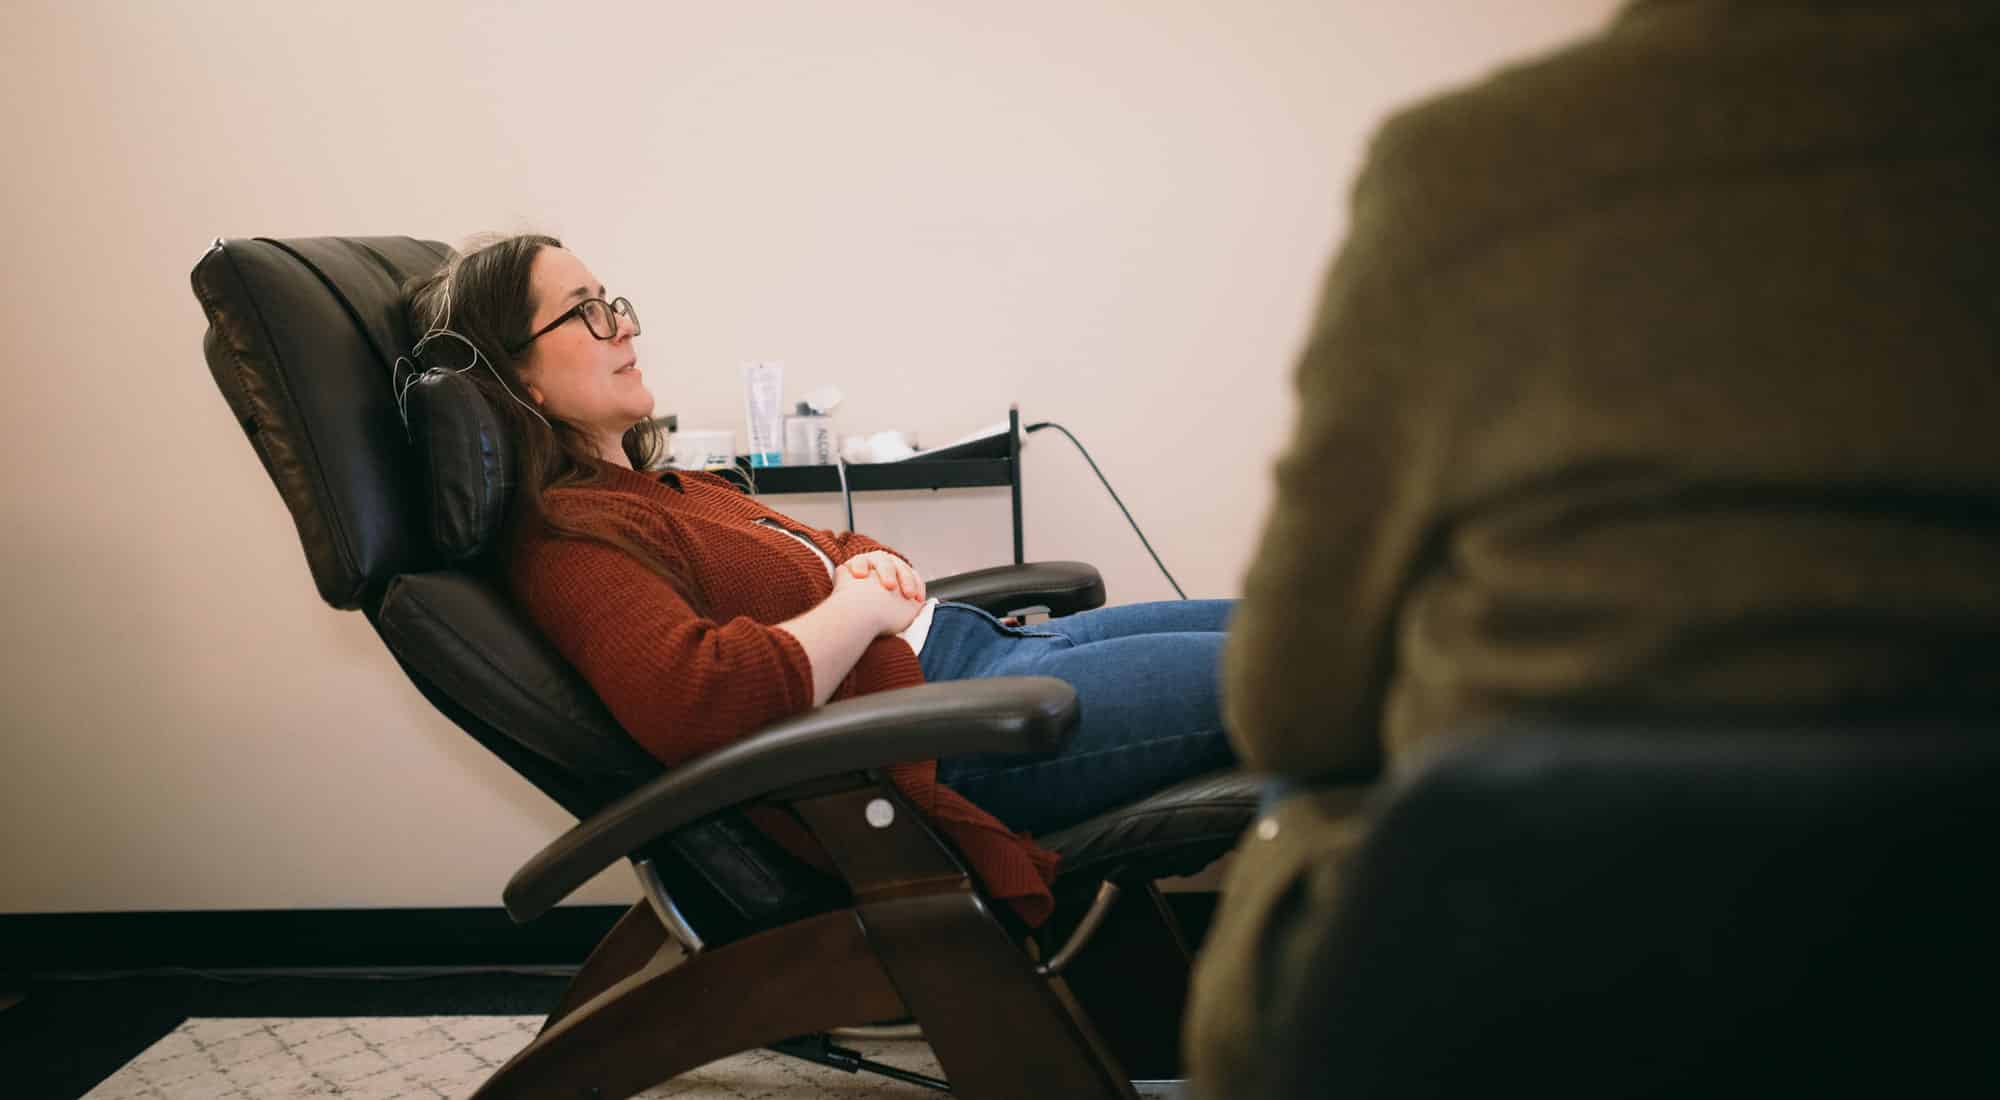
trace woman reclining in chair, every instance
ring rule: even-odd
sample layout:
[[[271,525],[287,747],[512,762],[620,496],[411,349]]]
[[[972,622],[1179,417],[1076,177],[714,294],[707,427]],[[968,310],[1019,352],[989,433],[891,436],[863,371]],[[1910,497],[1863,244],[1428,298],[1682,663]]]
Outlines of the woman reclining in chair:
[[[1068,681],[1079,694],[1080,729],[1057,755],[961,757],[892,767],[891,778],[962,851],[990,896],[1008,900],[1031,925],[1046,919],[1056,856],[1014,831],[1056,829],[1234,761],[1218,715],[1218,660],[1232,600],[1178,601],[1098,609],[1022,629],[967,605],[926,599],[924,580],[908,559],[860,534],[811,529],[763,505],[720,476],[697,472],[648,472],[660,458],[651,394],[638,367],[639,315],[625,298],[611,298],[583,263],[552,237],[515,236],[468,251],[405,290],[419,367],[427,344],[470,345],[490,370],[467,370],[511,433],[519,474],[503,550],[510,588],[522,607],[640,744],[669,766],[716,749],[778,720],[832,700],[931,681],[1002,675],[1048,675]]]

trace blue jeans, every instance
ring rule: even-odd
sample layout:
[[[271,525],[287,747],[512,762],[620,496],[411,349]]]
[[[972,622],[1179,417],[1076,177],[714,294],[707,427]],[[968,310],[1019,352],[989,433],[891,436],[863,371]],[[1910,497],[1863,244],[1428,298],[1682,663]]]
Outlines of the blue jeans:
[[[1080,725],[1066,745],[1053,754],[974,754],[940,759],[937,778],[1014,829],[1037,833],[1052,831],[1138,799],[1175,782],[1234,765],[1235,757],[1222,729],[1219,705],[1219,659],[1233,600],[1156,602],[1097,609],[1022,628],[1008,627],[975,606],[940,603],[919,659],[927,682],[991,676],[1037,675],[1061,678],[1076,688]]]

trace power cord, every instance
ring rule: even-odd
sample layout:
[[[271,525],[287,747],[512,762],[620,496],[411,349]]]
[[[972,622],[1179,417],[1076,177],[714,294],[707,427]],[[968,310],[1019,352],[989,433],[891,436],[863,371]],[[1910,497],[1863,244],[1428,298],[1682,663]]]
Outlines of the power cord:
[[[1067,428],[1050,421],[1044,421],[1025,426],[1024,432],[1031,434],[1050,427],[1059,431],[1077,448],[1119,508],[1178,596],[1186,600],[1186,595],[1153,548],[1131,514],[1087,450]]]
[[[1029,434],[1050,428],[1060,431],[1077,449],[1099,479],[1177,595],[1182,599],[1187,598],[1185,593],[1152,546],[1124,503],[1087,450],[1066,427],[1051,421],[1044,421],[1024,426],[1023,432]],[[855,529],[852,496],[847,476],[847,463],[842,455],[835,455],[835,462],[846,518],[846,528],[850,533]],[[754,473],[743,467],[731,467],[715,471],[719,473],[732,473],[744,481],[747,491],[754,496],[757,492]]]
[[[847,463],[843,455],[837,454],[834,457],[840,485],[840,490],[845,508],[846,518],[846,530],[851,534],[854,530],[854,517],[852,497],[847,477]]]

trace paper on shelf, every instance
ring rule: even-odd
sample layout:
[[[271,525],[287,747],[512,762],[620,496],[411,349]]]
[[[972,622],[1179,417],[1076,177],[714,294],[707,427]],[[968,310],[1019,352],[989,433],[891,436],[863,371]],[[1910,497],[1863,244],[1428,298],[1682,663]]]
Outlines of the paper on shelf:
[[[920,450],[887,461],[903,461],[936,456],[941,452],[965,445],[998,437],[1004,437],[1010,429],[1010,420],[1001,420],[996,423],[979,429],[960,437],[941,447]]]

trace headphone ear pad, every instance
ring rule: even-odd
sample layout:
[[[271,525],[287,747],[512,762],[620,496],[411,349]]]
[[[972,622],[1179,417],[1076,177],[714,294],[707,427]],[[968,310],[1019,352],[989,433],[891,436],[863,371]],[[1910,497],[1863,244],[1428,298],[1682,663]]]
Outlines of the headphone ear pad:
[[[446,562],[459,562],[484,554],[496,541],[513,487],[514,465],[510,442],[500,418],[478,387],[460,371],[432,371],[416,378],[409,389],[408,411],[411,436],[419,457],[431,542]]]

